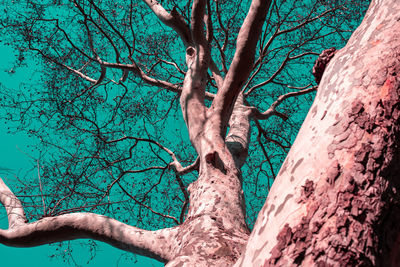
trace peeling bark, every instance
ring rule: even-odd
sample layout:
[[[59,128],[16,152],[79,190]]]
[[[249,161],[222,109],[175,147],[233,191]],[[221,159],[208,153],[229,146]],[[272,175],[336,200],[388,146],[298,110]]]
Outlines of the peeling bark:
[[[203,32],[202,19],[205,1],[194,1],[192,12],[192,36],[195,44],[194,48],[188,47],[186,57],[188,68],[180,101],[182,110],[188,129],[190,139],[200,157],[199,178],[189,186],[190,205],[187,217],[174,238],[175,242],[174,260],[170,261],[166,266],[232,266],[242,252],[248,237],[249,231],[245,221],[245,211],[240,168],[243,164],[247,156],[250,128],[249,120],[251,111],[244,103],[243,94],[237,99],[243,84],[242,79],[247,79],[254,59],[254,50],[258,38],[247,38],[251,31],[257,37],[261,31],[262,25],[259,21],[264,19],[270,2],[254,0],[251,5],[249,14],[245,20],[238,38],[237,54],[227,76],[233,76],[220,87],[210,109],[205,108],[204,101],[205,84],[210,51]],[[230,132],[225,139],[225,133],[230,119]]]
[[[345,47],[337,52],[323,75],[316,98],[292,148],[279,173],[271,189],[266,203],[260,213],[244,254],[235,266],[398,266],[400,227],[398,223],[400,211],[400,200],[399,196],[400,184],[398,179],[400,154],[398,145],[400,141],[400,41],[400,3],[396,1],[373,1],[366,16]]]
[[[232,118],[230,131],[226,140],[216,140],[205,132],[198,138],[199,144],[204,146],[200,151],[200,166],[198,179],[189,186],[188,191],[190,195],[190,205],[187,217],[184,223],[176,228],[177,232],[173,239],[173,259],[166,266],[232,266],[237,260],[243,251],[249,235],[249,231],[245,221],[244,197],[243,196],[241,172],[239,170],[239,165],[244,163],[245,155],[247,156],[248,144],[248,137],[250,133],[249,122],[250,111],[243,103],[243,98],[239,97],[234,109]],[[211,145],[209,144],[221,144],[221,146]]]

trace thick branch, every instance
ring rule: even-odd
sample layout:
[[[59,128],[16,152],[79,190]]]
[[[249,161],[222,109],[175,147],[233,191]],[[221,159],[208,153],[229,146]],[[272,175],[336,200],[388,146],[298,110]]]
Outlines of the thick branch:
[[[35,222],[26,224],[7,230],[0,230],[0,243],[10,246],[21,247],[32,247],[50,243],[83,238],[90,238],[105,242],[120,249],[142,255],[151,257],[161,261],[168,259],[168,243],[161,231],[146,231],[120,222],[111,218],[91,213],[74,213],[52,217],[47,217]]]
[[[189,27],[184,20],[181,14],[179,14],[175,8],[170,13],[164,9],[162,5],[158,1],[152,0],[143,0],[150,8],[157,17],[162,22],[167,26],[173,29],[181,38],[186,48],[188,46],[193,43],[191,36]]]
[[[26,217],[21,203],[19,200],[12,192],[3,181],[0,177],[0,202],[2,203],[6,210],[8,218],[9,224],[9,229],[11,229],[20,225],[24,224],[26,221]]]
[[[206,0],[195,0],[192,7],[191,26],[191,31],[195,49],[196,51],[195,62],[194,62],[196,70],[201,75],[205,75],[210,61],[210,48],[209,43],[206,38],[204,31],[204,23],[203,19],[205,15]],[[207,28],[208,31],[209,24]],[[211,19],[207,20],[210,21]]]
[[[205,12],[206,1],[204,0],[195,0],[193,3],[192,9],[191,24],[191,31],[193,40],[196,47],[199,46],[206,46],[207,42],[204,33],[204,23],[203,19]]]
[[[212,104],[211,112],[216,114],[215,115],[214,119],[219,127],[222,135],[225,133],[227,124],[233,108],[233,106],[241,88],[250,74],[254,59],[256,46],[262,29],[263,23],[271,2],[270,0],[253,0],[248,13],[245,19],[238,35],[236,47],[237,47],[233,60],[222,87],[218,92]]]
[[[62,215],[54,217],[46,217],[40,220],[30,223],[26,223],[26,219],[22,205],[18,199],[5,184],[0,178],[0,200],[6,209],[9,221],[9,230],[0,229],[0,243],[8,246],[23,247],[30,247],[68,240],[81,239],[89,238],[105,242],[120,249],[134,253],[154,258],[164,262],[170,260],[169,241],[168,243],[170,231],[167,229],[156,231],[146,231],[120,222],[114,219],[104,216],[92,213],[77,213]]]
[[[229,132],[225,140],[228,148],[232,155],[234,159],[237,168],[240,169],[243,165],[248,155],[248,147],[250,139],[250,115],[251,111],[249,107],[245,105],[244,100],[243,94],[239,94],[234,107],[229,123]]]
[[[163,23],[167,26],[173,29],[181,38],[184,44],[185,48],[194,45],[194,43],[189,25],[185,21],[181,14],[174,8],[170,13],[164,9],[164,8],[159,2],[151,0],[143,0],[150,8],[157,17]],[[223,79],[217,66],[212,58],[209,66],[217,85],[219,89],[222,85]],[[212,94],[206,92],[206,96],[209,101],[213,98]],[[200,1],[200,4],[204,4],[204,1]],[[204,5],[203,10],[197,10],[203,12],[204,15]],[[194,3],[195,6],[199,3]],[[210,24],[207,28],[210,29]],[[209,17],[209,22],[211,19]],[[193,24],[192,27],[193,30]],[[208,41],[211,42],[211,40]]]
[[[183,116],[189,132],[189,137],[197,152],[200,154],[200,147],[197,138],[203,130],[206,119],[206,107],[204,102],[205,94],[205,89],[207,78],[207,70],[210,59],[210,51],[209,46],[204,35],[203,20],[205,9],[205,0],[198,0],[193,2],[191,22],[191,29],[195,47],[188,47],[186,51],[186,63],[188,67],[188,70],[185,76],[180,102]]]

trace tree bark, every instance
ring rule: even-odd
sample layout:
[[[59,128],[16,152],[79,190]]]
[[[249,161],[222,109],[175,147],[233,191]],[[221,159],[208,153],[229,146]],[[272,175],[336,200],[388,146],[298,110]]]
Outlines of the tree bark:
[[[267,0],[253,0],[248,14],[245,19],[238,35],[236,52],[229,70],[210,107],[206,107],[204,103],[207,72],[210,62],[211,51],[204,31],[203,22],[205,1],[193,1],[191,24],[191,29],[194,47],[187,47],[186,59],[188,67],[183,86],[180,102],[183,116],[189,132],[189,137],[200,158],[198,179],[189,186],[188,191],[190,195],[190,206],[185,222],[179,226],[172,247],[174,248],[173,259],[166,266],[232,266],[241,254],[248,238],[249,232],[245,220],[244,202],[240,169],[247,156],[250,129],[249,124],[251,110],[245,105],[243,97],[240,92],[244,83],[248,79],[254,60],[255,48],[262,29],[260,21],[264,21],[271,1]],[[207,24],[207,33],[212,32],[211,25]],[[229,122],[230,130],[226,138],[226,131]],[[252,34],[258,38],[248,38]]]
[[[400,153],[399,149],[400,125],[400,3],[396,0],[387,1],[375,0],[371,4],[366,16],[345,47],[338,51],[328,66],[322,78],[315,100],[294,144],[271,189],[266,202],[259,215],[245,251],[236,266],[400,266],[400,204],[399,189]]]
[[[0,243],[8,246],[21,247],[32,247],[51,243],[77,239],[86,239],[88,238],[104,242],[123,250],[137,254],[151,257],[163,262],[170,260],[171,250],[169,242],[165,242],[174,234],[174,231],[169,229],[163,229],[156,231],[147,231],[123,223],[108,217],[92,213],[74,213],[51,217],[46,217],[34,222],[28,223],[22,206],[19,200],[5,184],[0,177],[0,201],[6,209],[9,225],[7,230],[0,229]]]

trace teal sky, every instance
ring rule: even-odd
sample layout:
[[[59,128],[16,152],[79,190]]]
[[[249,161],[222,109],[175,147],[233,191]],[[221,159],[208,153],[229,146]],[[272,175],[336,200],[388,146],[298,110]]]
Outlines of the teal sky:
[[[0,127],[0,165],[0,175],[11,188],[16,175],[20,174],[21,176],[29,171],[32,167],[32,163],[26,153],[35,156],[35,152],[28,149],[30,143],[37,142],[23,133],[13,134],[9,134],[4,118],[1,118]],[[137,262],[132,258],[130,254],[103,243],[98,242],[97,253],[93,260],[87,263],[90,258],[90,252],[87,245],[80,245],[81,241],[72,241],[73,252],[72,255],[76,263],[81,266],[117,266],[121,267],[128,266],[164,266],[160,262],[140,256],[136,257]],[[42,266],[40,267],[55,266],[64,267],[71,266],[75,266],[73,262],[67,263],[60,257],[49,257],[56,252],[56,246],[52,246],[46,245],[33,248],[11,248],[0,244],[0,250],[1,266]],[[0,43],[0,57],[2,61],[0,68],[0,84],[8,88],[18,88],[20,84],[28,79],[35,79],[34,68],[37,66],[18,68],[15,73],[11,73],[12,63],[15,59],[15,52],[10,48]],[[0,212],[0,228],[6,229],[8,224],[4,209],[1,205]],[[26,175],[27,179],[35,179],[34,174]]]

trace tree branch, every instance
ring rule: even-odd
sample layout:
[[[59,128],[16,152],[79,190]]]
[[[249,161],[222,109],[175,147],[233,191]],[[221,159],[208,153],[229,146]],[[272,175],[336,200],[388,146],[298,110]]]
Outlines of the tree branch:
[[[0,243],[8,246],[23,247],[30,247],[69,240],[90,238],[104,242],[123,250],[142,255],[154,258],[162,262],[169,261],[170,253],[169,235],[172,233],[167,229],[155,231],[148,231],[125,224],[108,217],[92,213],[75,213],[51,217],[47,217],[31,223],[27,223],[22,205],[18,199],[5,184],[0,177],[0,200],[6,209],[10,226],[8,230],[0,229]]]
[[[237,99],[229,121],[229,125],[230,129],[225,139],[226,144],[234,159],[237,168],[240,169],[245,162],[248,155],[248,150],[250,139],[251,132],[250,121],[251,110],[246,104],[242,93],[240,93]]]
[[[191,30],[194,43],[194,47],[189,46],[186,51],[186,63],[188,67],[188,70],[185,76],[180,102],[183,116],[189,132],[189,137],[191,142],[199,154],[200,148],[196,139],[203,130],[206,119],[206,107],[204,102],[205,96],[205,90],[207,79],[207,71],[210,60],[210,48],[208,43],[204,34],[204,23],[203,21],[205,9],[205,0],[197,0],[193,2],[191,21]]]
[[[284,121],[288,119],[287,115],[284,114],[276,111],[276,109],[285,99],[309,93],[315,91],[317,88],[317,86],[314,86],[310,88],[295,92],[291,92],[280,96],[278,98],[266,111],[262,112],[261,112],[255,107],[251,107],[252,111],[251,116],[256,119],[263,120],[265,120],[274,115],[281,117]]]
[[[222,87],[218,92],[212,104],[210,111],[215,114],[214,119],[216,124],[219,125],[222,137],[225,134],[226,128],[236,99],[239,93],[241,88],[250,74],[253,64],[255,55],[255,51],[260,34],[262,30],[263,23],[272,0],[253,0],[251,4],[249,12],[245,19],[238,35],[236,46],[237,47],[231,64]]]
[[[169,166],[173,168],[175,171],[176,175],[180,175],[179,176],[187,174],[195,170],[198,170],[200,161],[200,159],[198,156],[195,161],[195,162],[190,165],[183,167],[180,162],[176,159],[175,154],[174,156],[170,155],[173,157],[173,161]]]
[[[19,226],[20,225],[25,224],[26,220],[26,218],[22,205],[20,201],[7,186],[0,177],[0,202],[2,203],[6,210],[8,218],[9,224],[9,229],[12,229]]]
[[[184,44],[185,48],[194,45],[195,41],[193,39],[189,25],[185,21],[182,15],[178,12],[175,6],[170,13],[164,9],[164,7],[158,2],[154,0],[143,0],[150,8],[157,17],[163,23],[167,26],[173,29],[181,38]],[[217,84],[218,88],[222,87],[223,79],[217,66],[215,62],[211,58],[209,67]],[[209,13],[209,24],[207,28],[209,33],[211,29],[211,16]],[[206,98],[212,101],[213,97],[211,94],[206,92]],[[212,35],[207,38],[211,38],[207,41],[211,42]],[[211,13],[211,7],[208,12]],[[203,15],[204,13],[204,5],[203,7]]]
[[[149,7],[157,17],[162,22],[167,26],[173,29],[180,37],[186,48],[193,43],[192,37],[191,36],[189,27],[182,16],[175,8],[170,13],[164,9],[164,8],[158,1],[154,0],[143,0]]]

